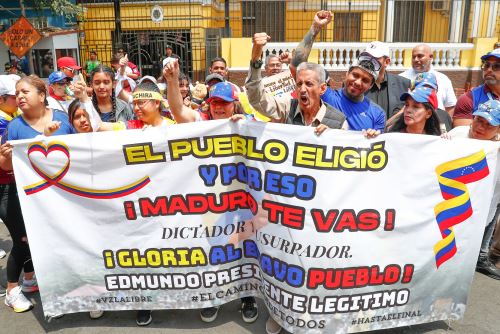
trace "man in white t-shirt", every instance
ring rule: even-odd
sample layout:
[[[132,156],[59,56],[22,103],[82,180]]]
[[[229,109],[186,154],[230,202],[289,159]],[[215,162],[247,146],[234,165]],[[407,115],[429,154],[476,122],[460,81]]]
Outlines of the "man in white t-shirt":
[[[457,100],[451,81],[446,75],[433,69],[432,66],[433,54],[431,48],[425,44],[420,44],[413,48],[412,53],[412,68],[400,73],[400,76],[402,76],[413,81],[419,73],[428,72],[432,73],[436,76],[437,82],[439,88],[437,92],[438,102],[438,108],[445,110],[453,117],[454,108],[456,104]]]

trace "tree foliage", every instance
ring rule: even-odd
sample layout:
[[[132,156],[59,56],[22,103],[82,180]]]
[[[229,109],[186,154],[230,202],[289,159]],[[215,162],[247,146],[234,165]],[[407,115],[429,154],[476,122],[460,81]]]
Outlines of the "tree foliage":
[[[70,19],[78,16],[82,14],[82,7],[75,4],[74,1],[68,0],[24,0],[24,4],[26,7],[31,6],[36,9],[41,10],[44,8],[48,8],[56,15],[63,15],[65,18]]]

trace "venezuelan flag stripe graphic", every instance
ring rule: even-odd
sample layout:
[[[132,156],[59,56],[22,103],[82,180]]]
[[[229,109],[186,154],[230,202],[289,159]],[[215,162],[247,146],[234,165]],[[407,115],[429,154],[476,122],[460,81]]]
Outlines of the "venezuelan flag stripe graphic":
[[[480,151],[469,156],[441,164],[436,169],[439,184],[444,201],[436,205],[434,209],[437,223],[441,233],[442,239],[434,247],[435,258],[437,268],[455,255],[457,251],[453,227],[471,217],[473,212],[469,194],[466,184],[480,180],[489,175],[489,171],[484,151]]]
[[[150,182],[150,178],[146,176],[130,184],[121,187],[110,189],[94,189],[82,187],[61,181],[68,172],[70,165],[70,156],[69,149],[63,142],[51,142],[46,146],[42,142],[31,143],[28,149],[28,158],[33,168],[36,172],[43,180],[24,187],[25,193],[31,195],[41,191],[51,186],[57,187],[72,194],[83,197],[97,199],[111,199],[125,196],[135,192],[144,187]],[[36,152],[43,154],[46,158],[52,151],[58,151],[63,153],[67,158],[66,162],[59,171],[52,175],[46,172],[32,160],[30,155]]]

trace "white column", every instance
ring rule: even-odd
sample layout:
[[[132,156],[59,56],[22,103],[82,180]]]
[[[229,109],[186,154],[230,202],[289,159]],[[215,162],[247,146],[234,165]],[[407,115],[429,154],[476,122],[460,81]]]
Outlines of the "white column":
[[[475,0],[474,5],[474,12],[473,10],[474,15],[473,18],[471,36],[472,38],[477,37],[478,33],[479,23],[480,15],[481,1]]]
[[[490,3],[488,22],[487,35],[487,37],[495,37],[495,30],[496,20],[499,19],[497,15],[499,1],[497,0],[491,0]]]
[[[459,43],[461,38],[461,30],[463,17],[462,12],[462,0],[457,0],[452,2],[450,17],[449,41],[451,43]]]
[[[394,20],[394,0],[388,0],[386,1],[385,14],[385,42],[389,43],[393,41],[393,32],[394,26],[393,28]]]

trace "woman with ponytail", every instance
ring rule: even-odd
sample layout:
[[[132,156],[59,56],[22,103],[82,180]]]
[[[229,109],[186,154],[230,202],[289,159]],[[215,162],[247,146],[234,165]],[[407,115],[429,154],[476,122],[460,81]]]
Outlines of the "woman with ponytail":
[[[115,76],[112,70],[108,67],[104,65],[99,65],[92,71],[90,83],[93,90],[92,99],[92,103],[103,122],[119,122],[117,121],[125,122],[134,119],[134,115],[129,105],[125,102],[115,97],[115,83],[114,78]]]

